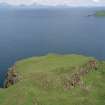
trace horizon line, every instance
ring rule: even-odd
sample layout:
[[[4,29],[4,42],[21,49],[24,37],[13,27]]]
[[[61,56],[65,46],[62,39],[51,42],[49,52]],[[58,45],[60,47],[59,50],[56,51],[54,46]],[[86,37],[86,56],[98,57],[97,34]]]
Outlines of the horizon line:
[[[13,7],[18,6],[31,6],[29,7],[34,6],[64,6],[71,7],[71,6],[75,7],[76,5],[76,7],[85,6],[105,6],[105,2],[104,4],[102,3],[79,3],[81,4],[76,3],[66,4],[67,3],[61,4],[52,4],[48,3],[50,4],[44,3],[39,3],[35,2],[28,4],[23,3],[19,4],[13,4],[6,2],[0,2],[1,5],[6,6],[15,6]]]
[[[29,5],[25,4],[19,4],[15,5],[8,3],[1,2],[0,5],[6,7],[6,6],[15,7],[20,7],[18,6],[23,7],[21,6],[26,7],[36,7],[40,6],[47,7],[100,7],[100,6],[104,7],[105,5],[105,4],[79,4],[81,5],[75,4],[54,4],[56,5],[52,4],[39,4],[35,3],[37,4],[34,3]]]

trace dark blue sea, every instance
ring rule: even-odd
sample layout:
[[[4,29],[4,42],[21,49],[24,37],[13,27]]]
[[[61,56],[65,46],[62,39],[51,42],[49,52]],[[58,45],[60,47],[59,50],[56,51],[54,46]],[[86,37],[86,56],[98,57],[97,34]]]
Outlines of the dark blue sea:
[[[2,85],[5,77],[5,73],[7,72],[8,68],[18,60],[29,57],[34,56],[44,55],[50,53],[70,54],[72,53],[79,54],[83,54],[87,56],[92,56],[97,58],[98,59],[105,59],[105,17],[97,17],[93,16],[89,17],[87,15],[96,13],[95,12],[95,11],[100,10],[105,10],[105,8],[104,7],[94,8],[84,8],[80,7],[78,8],[41,8],[29,9],[27,8],[19,9],[13,8],[15,9],[1,8],[0,9],[0,85]]]

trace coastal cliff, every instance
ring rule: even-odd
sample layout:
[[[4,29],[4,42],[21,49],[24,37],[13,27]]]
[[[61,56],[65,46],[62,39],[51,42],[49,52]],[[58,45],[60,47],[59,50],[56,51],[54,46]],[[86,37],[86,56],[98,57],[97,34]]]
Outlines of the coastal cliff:
[[[10,81],[12,77],[12,80],[13,84],[6,82],[6,83],[5,87],[9,87],[3,90],[0,90],[0,105],[9,105],[7,104],[14,105],[92,105],[103,105],[105,92],[104,93],[105,87],[105,83],[104,85],[105,79],[105,62],[103,61],[99,61],[92,57],[88,57],[81,55],[73,55],[75,54],[70,55],[66,55],[48,54],[48,55],[40,57],[34,57],[15,62],[17,63],[9,70],[6,80],[6,81]],[[17,76],[22,76],[20,80]],[[14,80],[14,74],[16,78]],[[17,83],[18,80],[19,79],[19,83],[18,81]]]
[[[5,78],[6,78],[4,82],[4,88],[7,88],[11,86],[12,85],[16,84],[18,82],[19,78],[17,71],[16,73],[16,68],[14,64],[11,68],[10,67],[7,73]]]

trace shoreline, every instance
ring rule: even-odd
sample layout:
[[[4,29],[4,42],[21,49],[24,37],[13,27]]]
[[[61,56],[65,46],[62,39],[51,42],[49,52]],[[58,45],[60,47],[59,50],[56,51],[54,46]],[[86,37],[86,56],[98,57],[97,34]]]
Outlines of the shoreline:
[[[11,86],[16,84],[19,80],[19,76],[16,70],[16,63],[12,65],[8,70],[6,74],[5,79],[3,84],[3,88],[7,88]],[[74,55],[79,56],[89,57],[89,56],[78,54],[46,54],[48,55],[36,56],[30,57],[22,59],[18,61],[15,62],[19,62],[31,59],[35,58],[39,58],[43,57],[41,58],[48,56],[54,56],[52,55],[59,56],[70,56],[68,55],[72,56],[76,56]],[[99,60],[97,59],[98,62],[105,61],[103,60]],[[95,58],[94,57],[94,59],[95,59]]]
[[[11,86],[16,84],[19,80],[19,75],[16,70],[16,64],[13,64],[8,70],[8,71],[5,77],[3,88],[7,88]],[[46,54],[48,55],[41,56],[37,56],[25,58],[18,61],[16,62],[19,62],[30,59],[35,58],[39,58],[47,56],[54,56],[52,55],[59,56],[70,56],[68,55],[72,56],[76,56],[74,55],[79,56],[89,57],[88,56],[73,54]]]

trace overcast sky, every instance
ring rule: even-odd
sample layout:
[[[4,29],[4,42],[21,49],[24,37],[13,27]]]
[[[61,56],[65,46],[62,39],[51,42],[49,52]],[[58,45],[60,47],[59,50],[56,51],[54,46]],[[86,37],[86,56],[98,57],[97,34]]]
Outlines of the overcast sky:
[[[33,3],[41,4],[50,5],[61,5],[66,4],[64,5],[75,4],[79,4],[77,5],[84,4],[105,4],[105,0],[0,0],[0,2],[4,2],[14,5],[24,4],[29,5]]]

